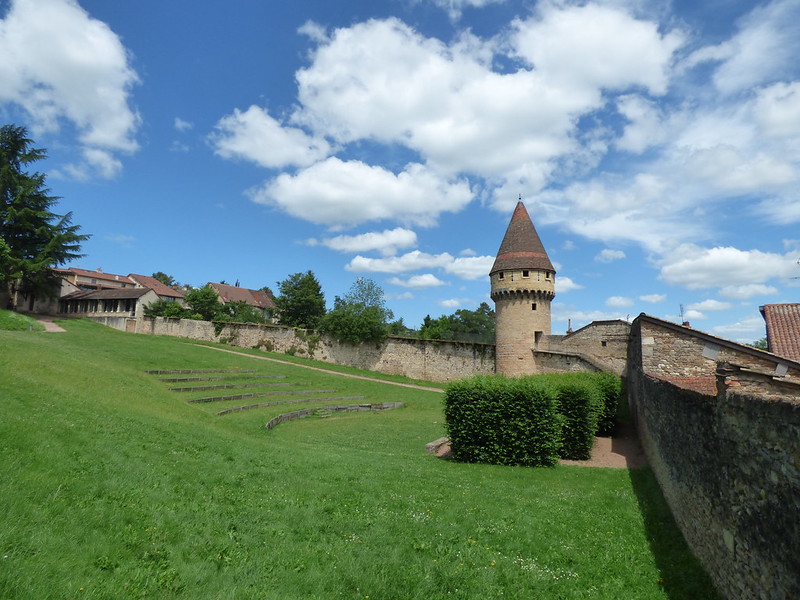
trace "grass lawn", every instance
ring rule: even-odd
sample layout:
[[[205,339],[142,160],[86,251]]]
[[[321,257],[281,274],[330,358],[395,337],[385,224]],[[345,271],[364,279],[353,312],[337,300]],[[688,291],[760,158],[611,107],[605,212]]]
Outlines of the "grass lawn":
[[[33,331],[35,332],[44,331],[44,326],[39,322],[29,316],[11,311],[4,310],[0,310],[0,331]]]
[[[710,583],[682,541],[649,470],[634,471],[561,466],[539,469],[460,464],[425,455],[424,444],[443,435],[441,394],[349,378],[210,350],[180,339],[126,334],[83,320],[60,321],[68,332],[55,334],[0,330],[0,501],[0,598],[357,599],[521,598],[714,599]],[[169,386],[210,385],[222,382],[166,383],[147,369],[256,369],[259,375],[280,375],[284,386],[185,392],[169,391]],[[403,409],[306,418],[263,430],[270,417],[301,408],[355,402],[404,402]],[[191,404],[187,400],[217,394],[289,391],[297,394]],[[293,399],[311,400],[216,416],[218,411],[246,404]],[[354,401],[320,400],[336,396],[364,397]]]

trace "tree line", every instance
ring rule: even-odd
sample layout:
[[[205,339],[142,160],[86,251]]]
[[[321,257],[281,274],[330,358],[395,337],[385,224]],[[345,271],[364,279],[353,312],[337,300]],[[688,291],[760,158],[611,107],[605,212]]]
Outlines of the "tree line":
[[[474,311],[461,309],[450,315],[443,315],[435,319],[427,315],[419,329],[410,328],[400,319],[394,320],[394,314],[386,305],[383,289],[370,278],[358,278],[343,297],[335,296],[332,310],[327,310],[325,296],[319,281],[312,270],[292,274],[277,283],[277,295],[267,287],[260,288],[273,297],[276,308],[263,312],[242,302],[221,303],[216,292],[210,287],[191,289],[185,294],[186,308],[174,302],[158,301],[145,309],[145,315],[153,317],[157,316],[235,322],[265,323],[270,322],[303,329],[316,330],[330,335],[341,342],[355,344],[366,342],[381,343],[388,335],[425,339],[434,339],[494,343],[494,312],[485,301]],[[169,285],[176,285],[174,278],[159,271],[152,276]]]
[[[343,296],[334,298],[332,309],[327,310],[324,294],[316,276],[310,271],[294,273],[278,283],[276,295],[267,287],[261,288],[275,300],[274,311],[262,311],[244,302],[221,303],[216,291],[208,286],[190,289],[185,294],[186,305],[161,299],[145,308],[145,315],[215,321],[265,323],[272,322],[298,328],[318,330],[346,343],[381,342],[390,335],[430,339],[494,342],[494,312],[484,301],[476,311],[462,310],[433,319],[427,314],[419,330],[407,327],[402,318],[395,320],[392,312],[386,305],[384,293],[379,285],[369,278],[358,278]],[[30,170],[34,164],[47,156],[45,150],[35,147],[24,127],[5,125],[0,128],[0,298],[6,296],[9,305],[17,294],[52,297],[57,294],[58,277],[53,269],[82,256],[81,246],[90,236],[80,232],[80,226],[72,224],[72,213],[58,214],[54,210],[59,198],[50,194],[43,174]],[[160,271],[151,275],[168,286],[178,286],[178,282],[170,275]]]

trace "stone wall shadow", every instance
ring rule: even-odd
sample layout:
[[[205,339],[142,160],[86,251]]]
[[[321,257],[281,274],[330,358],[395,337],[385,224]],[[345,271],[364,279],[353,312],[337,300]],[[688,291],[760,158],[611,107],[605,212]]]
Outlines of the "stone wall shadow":
[[[651,468],[630,468],[629,474],[642,516],[646,533],[655,562],[660,574],[659,582],[669,600],[718,600],[722,597],[717,593],[710,578],[698,560],[693,555],[675,521]]]

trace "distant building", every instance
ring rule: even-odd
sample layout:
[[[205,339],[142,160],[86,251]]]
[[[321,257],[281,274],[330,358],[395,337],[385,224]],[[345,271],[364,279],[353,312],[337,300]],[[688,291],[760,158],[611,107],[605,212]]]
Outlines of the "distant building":
[[[152,277],[137,274],[123,275],[102,272],[102,269],[89,270],[72,267],[68,269],[53,269],[54,273],[58,276],[58,283],[52,298],[20,295],[15,310],[63,316],[106,316],[113,314],[137,317],[144,315],[144,308],[150,304],[159,300],[163,300],[185,304],[183,293],[166,285]]]
[[[275,303],[271,294],[261,290],[256,290],[220,283],[215,283],[209,282],[207,285],[216,291],[222,304],[226,304],[232,302],[243,302],[261,311],[262,315],[267,316],[275,307]]]

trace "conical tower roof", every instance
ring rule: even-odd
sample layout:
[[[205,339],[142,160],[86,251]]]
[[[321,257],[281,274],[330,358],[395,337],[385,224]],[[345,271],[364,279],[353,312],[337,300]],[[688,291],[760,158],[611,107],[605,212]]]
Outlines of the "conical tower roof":
[[[548,256],[523,203],[519,201],[513,214],[490,274],[503,270],[536,269],[556,272]]]

